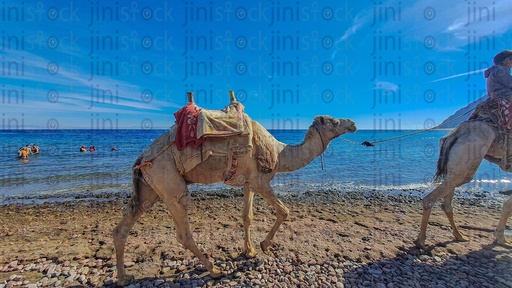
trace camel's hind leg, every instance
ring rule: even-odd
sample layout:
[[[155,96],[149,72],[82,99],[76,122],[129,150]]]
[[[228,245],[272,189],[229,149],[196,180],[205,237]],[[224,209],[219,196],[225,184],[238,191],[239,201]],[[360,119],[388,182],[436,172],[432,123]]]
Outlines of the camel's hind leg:
[[[452,193],[447,193],[449,194],[444,197],[444,201],[441,205],[441,209],[442,208],[445,214],[448,219],[452,229],[452,233],[456,240],[459,241],[467,241],[461,233],[459,232],[454,220],[452,202],[454,195],[453,191]]]
[[[495,236],[496,238],[495,242],[500,245],[508,245],[508,243],[505,238],[504,236],[504,232],[508,218],[511,216],[512,212],[512,196],[503,204],[503,208],[501,217],[495,232]]]
[[[131,204],[127,209],[122,219],[115,228],[113,232],[114,245],[116,253],[116,263],[117,269],[118,285],[123,286],[127,284],[131,279],[126,275],[124,265],[124,250],[126,241],[130,230],[143,213],[150,209],[158,199],[158,195],[156,193],[151,187],[139,180],[139,184],[134,192],[136,196],[132,195]]]
[[[161,196],[162,199],[165,203],[169,210],[176,228],[177,238],[178,242],[195,255],[206,268],[209,272],[211,277],[216,278],[222,276],[222,272],[210,261],[203,255],[194,240],[191,233],[188,216],[188,211],[191,200],[191,196],[183,179],[173,181],[174,185],[174,191],[178,192],[177,194],[173,193],[167,193]]]
[[[436,201],[442,198],[445,200],[442,207],[451,225],[454,237],[458,240],[464,240],[464,237],[458,232],[453,217],[453,209],[451,205],[455,188],[463,184],[470,182],[493,141],[491,137],[480,136],[481,141],[475,141],[474,137],[478,138],[479,135],[470,135],[474,138],[464,139],[459,139],[450,149],[447,156],[449,158],[446,168],[447,172],[441,184],[423,199],[423,212],[419,235],[415,241],[416,245],[421,248],[425,248],[426,231],[431,210]]]
[[[250,190],[250,185],[245,183],[244,190],[244,204],[242,216],[243,220],[244,230],[244,252],[246,257],[251,258],[255,257],[257,254],[257,250],[254,248],[250,232],[250,227],[253,217],[253,206],[254,192]]]

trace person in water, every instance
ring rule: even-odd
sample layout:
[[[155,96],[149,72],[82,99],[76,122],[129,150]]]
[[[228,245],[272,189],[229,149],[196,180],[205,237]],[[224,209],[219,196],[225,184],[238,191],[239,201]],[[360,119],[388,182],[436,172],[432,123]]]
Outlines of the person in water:
[[[510,69],[512,68],[512,50],[505,50],[498,53],[494,56],[493,61],[494,65],[485,70],[484,75],[486,79],[486,89],[489,97],[494,98],[498,97],[503,98],[510,102],[512,97],[512,77],[510,73]]]
[[[85,145],[82,145],[80,149],[80,152],[86,152],[87,150]]]
[[[32,144],[32,148],[31,149],[33,154],[39,154],[40,151],[39,146],[35,145],[36,144]]]
[[[33,150],[32,152],[30,145],[28,143],[25,147],[25,149],[28,155],[33,154]]]
[[[90,146],[89,151],[91,152],[95,152],[96,148],[95,150],[95,146]]]
[[[25,148],[27,147],[21,147],[18,152],[18,157],[22,159],[27,159],[28,153],[27,149]]]

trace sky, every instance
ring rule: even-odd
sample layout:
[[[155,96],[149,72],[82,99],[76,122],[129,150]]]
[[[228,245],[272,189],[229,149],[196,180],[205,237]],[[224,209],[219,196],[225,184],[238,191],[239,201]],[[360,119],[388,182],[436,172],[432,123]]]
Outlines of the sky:
[[[391,130],[424,129],[434,127],[456,111],[485,94],[484,70],[491,65],[493,56],[500,51],[512,48],[512,4],[509,0],[453,1],[311,1],[189,1],[4,1],[0,3],[1,130],[48,129],[166,129],[174,124],[174,113],[187,103],[186,91],[194,92],[196,104],[206,109],[221,109],[229,103],[228,91],[232,90],[250,117],[269,129],[306,129],[318,114],[354,120],[360,129]]]

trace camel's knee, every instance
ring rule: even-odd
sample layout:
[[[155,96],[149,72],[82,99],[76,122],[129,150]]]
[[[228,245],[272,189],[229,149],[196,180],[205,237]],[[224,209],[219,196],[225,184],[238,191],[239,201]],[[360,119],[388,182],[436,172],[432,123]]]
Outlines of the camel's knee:
[[[431,197],[427,196],[422,200],[422,204],[423,210],[431,210],[434,205],[436,201],[436,200]]]
[[[503,206],[502,210],[504,214],[511,214],[512,212],[512,197],[510,197],[503,205]]]
[[[135,221],[142,213],[139,212],[129,211],[123,218],[119,223],[113,230],[112,235],[114,239],[114,241],[125,241],[129,234],[129,232],[133,225]]]

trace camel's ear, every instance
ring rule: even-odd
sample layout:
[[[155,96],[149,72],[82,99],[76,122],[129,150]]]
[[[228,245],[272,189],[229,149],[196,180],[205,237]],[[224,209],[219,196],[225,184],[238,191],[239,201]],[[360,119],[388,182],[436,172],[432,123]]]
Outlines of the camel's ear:
[[[316,116],[314,119],[314,123],[318,123],[322,125],[324,125],[326,122],[326,117],[324,116]]]

